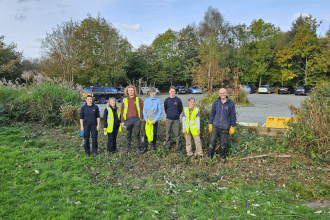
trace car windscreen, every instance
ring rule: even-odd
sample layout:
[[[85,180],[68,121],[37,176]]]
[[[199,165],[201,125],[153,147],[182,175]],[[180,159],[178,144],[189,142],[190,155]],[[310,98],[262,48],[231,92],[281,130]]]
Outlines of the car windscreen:
[[[84,89],[83,92],[86,93],[91,93],[92,91],[92,89]]]
[[[267,85],[263,85],[259,88],[269,88],[269,86]]]
[[[296,87],[296,89],[304,89],[304,87],[302,86],[298,86],[300,87]]]

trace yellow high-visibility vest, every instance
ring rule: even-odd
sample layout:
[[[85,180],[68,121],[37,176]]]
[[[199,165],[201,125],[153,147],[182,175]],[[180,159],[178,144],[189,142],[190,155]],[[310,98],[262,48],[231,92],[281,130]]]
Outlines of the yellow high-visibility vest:
[[[108,112],[107,121],[107,130],[106,128],[107,133],[111,133],[113,132],[114,120],[113,112],[111,107],[107,107]],[[120,121],[120,114],[119,109],[117,109],[118,118]],[[119,131],[120,132],[122,131],[122,127],[120,122]]]
[[[123,116],[124,120],[126,120],[126,116],[128,111],[128,101],[126,97],[123,101],[124,105]],[[136,97],[136,106],[138,113],[139,119],[140,117],[140,108],[139,101],[139,97]]]
[[[147,122],[145,125],[145,129],[146,135],[148,139],[148,142],[152,142],[153,140],[153,135],[154,137],[153,130],[153,126],[155,125],[153,125],[151,120],[149,119],[147,119],[148,124]]]
[[[184,108],[184,112],[186,117],[185,122],[185,130],[188,135],[191,130],[191,134],[194,136],[198,135],[197,128],[197,118],[196,116],[199,112],[199,108],[194,107],[193,111],[192,112],[191,117],[189,117],[189,107],[185,107],[187,108]]]

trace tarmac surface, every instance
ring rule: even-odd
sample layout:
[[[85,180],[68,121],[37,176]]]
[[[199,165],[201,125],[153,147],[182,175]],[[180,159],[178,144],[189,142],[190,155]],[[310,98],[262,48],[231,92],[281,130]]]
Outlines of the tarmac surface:
[[[255,106],[251,107],[241,107],[237,106],[236,111],[238,116],[237,119],[238,122],[257,123],[261,126],[265,123],[268,116],[281,117],[291,117],[291,113],[288,108],[288,104],[292,104],[298,108],[301,104],[301,103],[307,96],[298,95],[300,96],[281,94],[248,94],[248,98],[250,102]],[[194,97],[196,103],[200,101],[204,96],[204,94],[176,94],[181,99],[184,107],[188,106],[188,100],[190,97]],[[165,99],[170,96],[167,94],[161,94],[156,96],[164,103]],[[99,106],[100,110],[101,117],[102,117],[106,104],[96,104]],[[164,109],[160,120],[166,120]],[[145,95],[141,95],[141,99],[144,101],[147,96]],[[121,103],[118,105],[121,106]]]

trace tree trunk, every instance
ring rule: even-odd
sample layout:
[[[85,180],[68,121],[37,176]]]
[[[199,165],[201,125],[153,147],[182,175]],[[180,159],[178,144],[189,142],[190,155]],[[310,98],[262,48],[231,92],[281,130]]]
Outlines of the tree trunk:
[[[261,83],[262,75],[260,75],[259,86],[260,87],[261,87]]]
[[[307,73],[308,69],[307,64],[307,55],[306,57],[306,61],[305,74],[305,78],[304,82],[305,80],[305,85],[307,85]]]
[[[208,92],[211,93],[212,92],[211,89],[211,54],[210,56],[209,66],[208,73]]]

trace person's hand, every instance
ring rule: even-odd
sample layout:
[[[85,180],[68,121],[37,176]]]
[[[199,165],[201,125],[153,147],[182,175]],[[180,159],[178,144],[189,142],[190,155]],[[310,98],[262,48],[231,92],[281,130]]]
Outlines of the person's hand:
[[[97,131],[99,131],[99,126],[96,127]]]
[[[229,130],[229,134],[232,135],[235,131],[235,127],[231,126]]]
[[[184,130],[183,128],[182,133],[184,133],[185,135],[186,131],[185,128]]]
[[[209,132],[212,133],[212,124],[209,124]]]
[[[197,133],[200,134],[200,130],[197,130]]]
[[[146,124],[148,125],[148,120],[146,120]]]
[[[85,130],[84,129],[82,125],[81,127],[81,131]]]
[[[155,124],[157,122],[154,120],[153,119],[152,124]]]
[[[106,129],[108,128],[104,128],[104,132],[106,132]]]
[[[122,127],[124,127],[124,122],[121,123]]]

